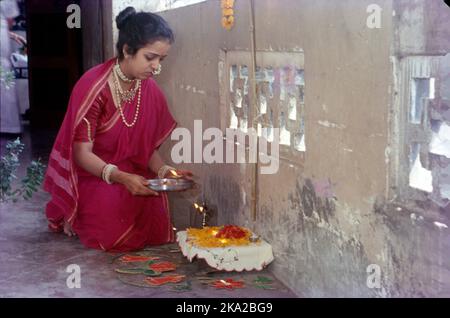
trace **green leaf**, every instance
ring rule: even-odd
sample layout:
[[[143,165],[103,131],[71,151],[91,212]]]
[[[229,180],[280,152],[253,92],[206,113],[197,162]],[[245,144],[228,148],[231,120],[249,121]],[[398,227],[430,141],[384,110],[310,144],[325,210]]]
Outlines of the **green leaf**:
[[[257,279],[254,280],[254,283],[257,284],[269,284],[273,283],[273,280],[267,277],[263,276],[257,276]]]
[[[153,264],[157,262],[157,260],[150,260],[146,262],[145,261],[146,266],[152,265]]]
[[[145,269],[141,268],[130,268],[126,269],[116,268],[115,271],[119,273],[126,274],[142,274]]]
[[[34,192],[38,191],[38,187],[42,184],[45,173],[45,168],[47,166],[40,162],[41,158],[37,160],[32,160],[26,169],[27,174],[21,181],[21,187],[11,192],[11,185],[15,178],[17,180],[16,172],[20,165],[19,156],[25,148],[25,146],[21,141],[19,137],[16,140],[7,142],[6,147],[5,155],[0,157],[0,198],[4,203],[11,197],[13,202],[17,202],[20,197],[27,199],[31,198]],[[1,72],[1,66],[0,68],[0,74]]]
[[[257,285],[253,285],[257,288],[267,290],[275,290],[276,288],[271,285],[259,284],[255,284]]]
[[[163,273],[159,272],[149,269],[145,269],[147,270],[143,270],[143,274],[147,276],[159,276]]]

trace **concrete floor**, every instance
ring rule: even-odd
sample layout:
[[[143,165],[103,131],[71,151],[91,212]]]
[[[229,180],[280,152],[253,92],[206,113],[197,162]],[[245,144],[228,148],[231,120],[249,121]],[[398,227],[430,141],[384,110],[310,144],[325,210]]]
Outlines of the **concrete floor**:
[[[99,251],[84,248],[77,238],[69,238],[62,234],[48,232],[44,211],[45,204],[49,197],[47,193],[40,191],[29,201],[20,201],[16,203],[2,203],[0,207],[0,297],[115,297],[186,298],[296,298],[297,296],[277,280],[270,272],[270,267],[260,272],[229,273],[215,272],[201,260],[194,260],[191,264],[178,252],[174,252],[177,248],[176,244],[163,246],[144,252],[148,254],[158,256],[163,260],[170,260],[178,265],[176,273],[186,275],[186,280],[178,285],[171,284],[159,287],[140,287],[143,277],[139,275],[118,274],[113,270],[124,266],[115,255]],[[40,157],[46,162],[56,133],[52,131],[29,132],[27,129],[21,138],[26,145],[26,149],[21,158],[22,168],[18,174],[19,180],[24,174],[24,168],[30,160]],[[208,279],[232,278],[245,281],[245,288],[232,290],[216,289],[206,284]],[[79,264],[81,272],[81,288],[68,289],[66,281],[70,274],[66,270],[70,264]],[[268,289],[262,289],[254,286],[254,281],[259,275],[273,280]],[[1,141],[2,155],[6,143],[12,136],[2,136]]]

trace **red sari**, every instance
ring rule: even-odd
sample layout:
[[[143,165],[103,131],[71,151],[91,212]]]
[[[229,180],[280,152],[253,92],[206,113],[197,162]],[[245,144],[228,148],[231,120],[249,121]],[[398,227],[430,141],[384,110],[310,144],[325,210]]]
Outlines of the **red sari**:
[[[174,240],[167,197],[164,193],[157,197],[134,196],[121,184],[110,185],[76,165],[73,159],[73,142],[93,140],[93,152],[105,162],[117,165],[120,170],[150,178],[156,178],[155,174],[148,169],[148,163],[153,153],[175,128],[176,124],[168,109],[164,96],[152,78],[142,81],[141,106],[136,124],[130,128],[125,126],[114,104],[108,82],[108,78],[114,64],[113,59],[86,72],[74,87],[69,103],[68,109],[52,150],[44,181],[44,189],[53,196],[46,206],[46,214],[49,221],[49,228],[54,231],[62,231],[65,221],[70,223],[84,245],[88,247],[112,251],[128,251],[142,248],[148,245],[164,244]],[[128,123],[132,123],[136,109],[136,100],[122,107]],[[90,134],[84,135],[80,132],[88,128],[87,120],[89,123]]]

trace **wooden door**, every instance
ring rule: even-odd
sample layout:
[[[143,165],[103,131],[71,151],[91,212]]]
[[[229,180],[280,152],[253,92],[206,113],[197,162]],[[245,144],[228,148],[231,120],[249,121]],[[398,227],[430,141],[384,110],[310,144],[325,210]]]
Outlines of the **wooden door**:
[[[68,28],[66,21],[70,13],[66,12],[69,5],[74,3],[79,4],[77,0],[26,0],[28,54],[29,62],[30,114],[31,118],[30,122],[32,129],[41,128],[56,129],[60,126],[66,110],[72,88],[81,75],[83,63],[82,56],[82,28]]]

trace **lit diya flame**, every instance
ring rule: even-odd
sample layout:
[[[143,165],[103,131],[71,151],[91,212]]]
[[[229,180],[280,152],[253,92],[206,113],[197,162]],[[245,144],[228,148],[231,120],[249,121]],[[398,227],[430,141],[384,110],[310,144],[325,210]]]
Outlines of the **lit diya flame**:
[[[194,207],[195,209],[200,211],[200,213],[203,213],[204,207],[199,205],[196,203],[194,203]]]
[[[204,227],[208,224],[206,223],[207,213],[207,208],[205,206],[194,203],[194,205],[193,205],[196,210],[200,212],[199,213],[203,215],[202,226]]]
[[[179,178],[182,176],[178,174],[175,170],[171,169],[170,171],[169,169],[170,173],[174,176],[172,177]]]

